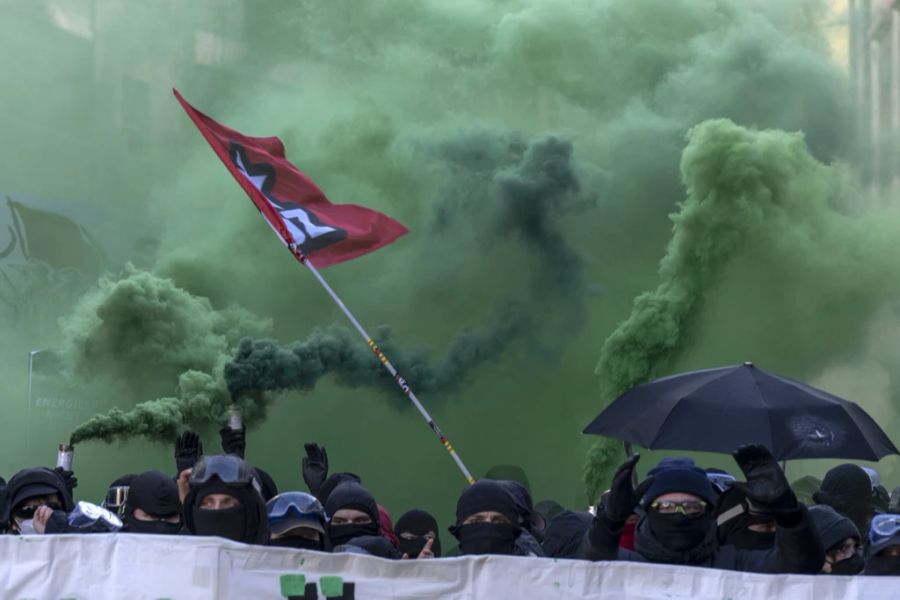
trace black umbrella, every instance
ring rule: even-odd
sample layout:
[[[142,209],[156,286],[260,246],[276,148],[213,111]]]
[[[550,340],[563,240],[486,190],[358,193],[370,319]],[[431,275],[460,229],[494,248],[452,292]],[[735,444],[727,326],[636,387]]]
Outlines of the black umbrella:
[[[667,377],[634,387],[617,398],[585,428],[584,433],[608,436],[651,449],[689,450],[730,453],[743,444],[757,443],[766,445],[778,460],[810,458],[837,458],[876,461],[887,454],[898,454],[898,450],[874,420],[856,404],[810,386],[762,370],[749,363],[740,365],[696,371]]]

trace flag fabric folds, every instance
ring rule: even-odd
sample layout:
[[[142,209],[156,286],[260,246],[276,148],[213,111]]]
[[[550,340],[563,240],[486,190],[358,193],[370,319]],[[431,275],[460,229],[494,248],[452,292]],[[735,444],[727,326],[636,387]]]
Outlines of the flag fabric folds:
[[[353,204],[332,204],[321,190],[303,173],[286,159],[283,144],[278,137],[254,137],[246,136],[217,122],[190,105],[176,89],[172,91],[195,125],[271,226],[287,246],[294,245],[318,267],[325,267],[355,258],[389,244],[408,231],[403,225],[383,213]]]

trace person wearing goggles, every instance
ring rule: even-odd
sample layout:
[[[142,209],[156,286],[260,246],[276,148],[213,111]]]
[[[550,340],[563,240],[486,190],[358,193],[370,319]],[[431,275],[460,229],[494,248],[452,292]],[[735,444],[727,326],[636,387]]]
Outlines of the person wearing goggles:
[[[67,513],[73,511],[73,502],[63,479],[56,471],[41,467],[20,470],[10,480],[8,486],[8,510],[7,519],[10,534],[35,533],[34,520],[37,512],[63,511]],[[41,511],[41,506],[47,508]]]
[[[747,482],[734,482],[730,488],[740,491],[749,503],[772,514],[775,525],[775,546],[765,550],[744,550],[730,545],[720,546],[717,541],[717,530],[714,511],[717,495],[705,472],[688,459],[670,459],[665,467],[653,470],[648,478],[635,489],[632,482],[639,455],[631,456],[616,472],[609,492],[596,510],[594,521],[586,536],[581,556],[593,560],[618,560],[699,566],[730,570],[767,573],[819,573],[825,558],[824,550],[805,506],[798,502],[775,458],[763,445],[747,445],[738,449],[733,455]],[[636,511],[642,514],[636,529],[634,551],[620,548],[619,541],[626,519]]]
[[[323,551],[326,545],[325,530],[328,519],[322,504],[313,495],[302,492],[286,492],[273,497],[267,504],[268,523],[270,534],[269,545],[276,546]]]
[[[184,520],[187,531],[194,535],[217,536],[244,543],[266,545],[269,537],[266,508],[257,474],[249,464],[234,455],[206,455],[193,467],[188,478],[188,489],[184,501]]]
[[[110,484],[103,502],[101,506],[106,509],[121,517],[123,513],[128,495],[130,485],[138,475],[134,474],[127,474],[118,478]]]
[[[900,575],[900,514],[882,514],[874,517],[871,522],[868,537],[868,553],[863,574],[868,575]]]

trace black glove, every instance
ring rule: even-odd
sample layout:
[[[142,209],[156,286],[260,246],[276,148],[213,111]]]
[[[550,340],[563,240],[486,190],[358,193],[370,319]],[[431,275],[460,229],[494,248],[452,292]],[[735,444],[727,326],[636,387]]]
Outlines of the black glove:
[[[635,490],[632,482],[634,469],[640,457],[638,453],[627,459],[619,468],[613,478],[609,493],[601,507],[598,507],[598,515],[603,510],[607,519],[613,523],[624,523],[635,510],[641,499],[652,483],[653,477],[646,478]]]
[[[78,479],[74,476],[74,472],[70,470],[65,470],[61,467],[57,467],[53,470],[62,478],[71,498],[73,490],[78,486]]]
[[[199,461],[203,454],[202,442],[197,434],[191,431],[185,431],[175,442],[175,458],[177,471],[180,475],[184,470],[191,468]]]
[[[302,476],[311,494],[317,497],[320,488],[327,478],[328,474],[328,461],[326,449],[314,442],[305,444],[306,457],[302,458]]]
[[[224,453],[237,456],[243,459],[245,454],[246,444],[245,428],[243,426],[239,429],[235,430],[228,426],[226,426],[219,430],[221,441],[222,449]]]
[[[797,507],[797,501],[784,473],[769,450],[764,445],[744,445],[733,453],[734,459],[744,474],[747,482],[735,482],[732,486],[743,492],[747,498],[756,503],[767,506],[774,510],[788,510]]]

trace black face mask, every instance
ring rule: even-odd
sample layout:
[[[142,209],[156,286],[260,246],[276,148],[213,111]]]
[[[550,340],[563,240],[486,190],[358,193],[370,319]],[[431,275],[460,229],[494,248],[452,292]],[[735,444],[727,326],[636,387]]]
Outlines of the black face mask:
[[[487,554],[510,555],[514,553],[515,543],[520,533],[520,527],[510,524],[474,523],[458,527],[456,534],[460,542],[459,549],[461,555],[480,555]]]
[[[866,561],[864,575],[900,575],[900,557],[896,556],[887,556],[877,555],[871,557]]]
[[[859,554],[854,554],[852,557],[836,562],[831,565],[831,574],[836,575],[855,575],[860,573],[865,568],[866,563],[863,557]]]
[[[734,546],[740,549],[749,550],[768,550],[773,548],[775,544],[775,532],[758,532],[745,528],[728,536],[725,540],[724,544]]]
[[[678,513],[674,514],[661,514],[651,509],[647,515],[649,526],[652,533],[661,544],[672,551],[680,552],[697,547],[703,542],[709,533],[712,525],[712,516],[707,512],[694,516],[682,515]]]
[[[197,535],[217,536],[240,542],[246,542],[245,537],[247,526],[243,505],[223,510],[214,510],[197,508],[193,508],[194,527]]]
[[[412,539],[408,539],[401,537],[399,539],[399,550],[402,554],[406,554],[411,559],[417,558],[424,548],[427,542],[427,539],[423,537],[416,537]]]
[[[172,523],[164,521],[144,521],[132,518],[128,520],[124,531],[128,533],[153,534],[164,535],[176,535],[181,531],[182,527],[181,522]]]
[[[321,552],[322,548],[322,542],[299,536],[294,535],[275,539],[270,539],[269,546],[282,547],[286,547],[298,549],[316,550]]]
[[[331,544],[334,547],[345,544],[356,537],[369,536],[376,536],[380,535],[380,526],[375,522],[362,525],[351,524],[343,525],[330,525],[328,531]]]

